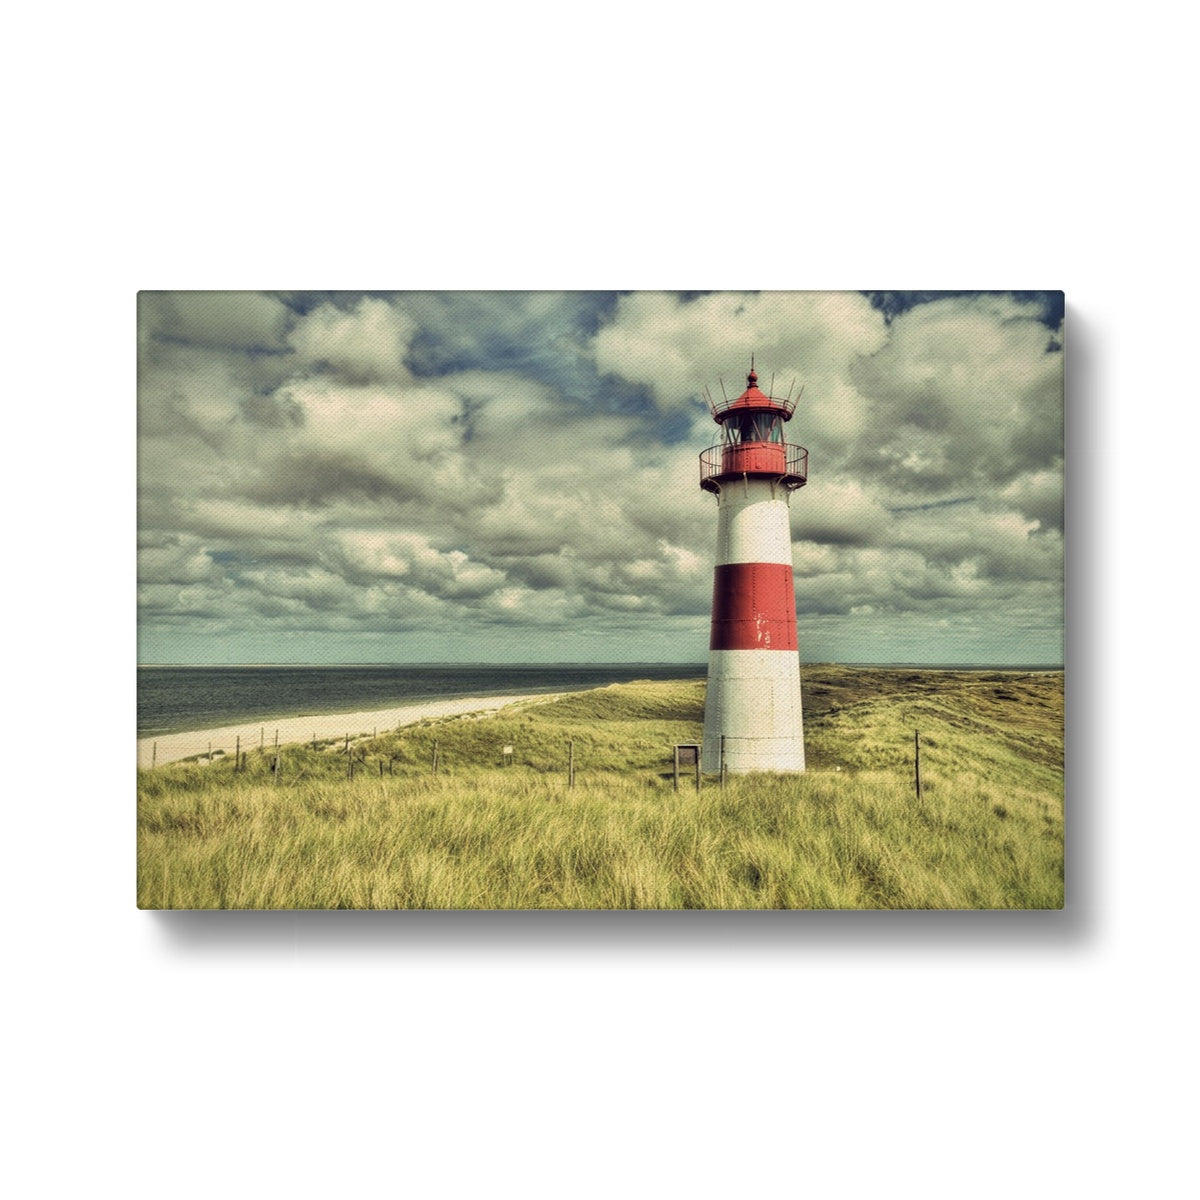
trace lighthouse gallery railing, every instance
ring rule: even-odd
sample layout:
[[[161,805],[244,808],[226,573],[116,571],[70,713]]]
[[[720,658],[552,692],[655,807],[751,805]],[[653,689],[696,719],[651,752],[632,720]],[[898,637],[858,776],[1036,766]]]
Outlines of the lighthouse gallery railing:
[[[730,443],[713,446],[700,453],[700,482],[702,487],[725,478],[734,478],[746,475],[772,476],[782,480],[788,488],[802,487],[807,480],[808,452],[804,447],[789,443],[755,442],[751,443]]]

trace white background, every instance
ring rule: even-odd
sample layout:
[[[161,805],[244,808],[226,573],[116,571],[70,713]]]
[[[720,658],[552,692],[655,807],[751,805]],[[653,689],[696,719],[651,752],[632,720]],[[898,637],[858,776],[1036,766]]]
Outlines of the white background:
[[[10,23],[7,339],[9,738],[4,830],[9,1180],[12,1195],[161,1197],[794,1195],[950,1197],[1179,1194],[1194,1122],[1194,844],[1192,559],[1194,206],[1189,41],[1172,5],[1149,3],[1110,19],[1094,6],[1012,3],[999,6],[844,4],[835,16],[794,5],[607,4],[582,14],[552,5],[457,5],[440,19],[378,4],[59,8]],[[135,442],[134,304],[138,288],[360,287],[1061,288],[1068,294],[1068,908],[1061,914],[154,914],[135,910],[133,797]]]

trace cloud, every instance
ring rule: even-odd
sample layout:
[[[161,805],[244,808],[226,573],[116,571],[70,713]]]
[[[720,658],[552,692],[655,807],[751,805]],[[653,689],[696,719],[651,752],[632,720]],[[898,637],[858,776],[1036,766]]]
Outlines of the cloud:
[[[857,397],[845,383],[845,363],[854,356],[873,352],[886,342],[886,326],[865,296],[851,292],[768,292],[747,294],[714,293],[690,301],[666,293],[635,293],[621,298],[611,322],[598,331],[592,344],[598,369],[628,379],[645,380],[661,410],[694,409],[703,405],[703,390],[706,385],[720,397],[719,378],[734,396],[744,388],[742,379],[753,354],[760,369],[760,386],[785,395],[794,378],[796,388],[807,384],[810,403],[804,411],[822,430],[827,426],[834,437],[855,425]]]
[[[887,344],[851,363],[850,378],[866,402],[863,428],[846,457],[845,466],[860,474],[872,473],[879,483],[901,493],[939,494],[958,486],[1007,484],[1023,473],[1053,470],[1062,457],[1062,354],[1049,352],[1040,306],[1020,303],[1005,296],[988,296],[939,300],[910,310],[893,319]]]
[[[325,371],[338,380],[354,384],[364,384],[383,381],[406,382],[411,378],[404,362],[417,325],[401,305],[367,296],[351,309],[344,310],[331,303],[323,304],[304,315],[291,330],[287,340],[296,354],[300,370]]]
[[[892,516],[877,499],[873,498],[862,483],[848,478],[822,478],[819,474],[794,500],[791,507],[792,530],[795,536],[831,545],[875,545],[885,538],[893,525]]]
[[[1054,467],[1021,474],[1010,481],[999,493],[1001,500],[1011,505],[1023,516],[1037,522],[1039,529],[1062,531],[1064,502],[1062,468],[1060,463]]]
[[[195,291],[191,292],[141,292],[138,298],[138,324],[140,339],[144,344],[152,340],[231,351],[282,352],[286,349],[285,337],[291,318],[288,308],[278,300],[261,293],[242,292]]]
[[[433,546],[427,537],[418,533],[392,533],[368,529],[338,531],[337,542],[340,549],[340,562],[347,576],[356,581],[400,580],[430,595],[445,598],[472,598],[487,595],[500,589],[507,581],[506,573],[472,561],[466,552],[459,550],[442,551]]]

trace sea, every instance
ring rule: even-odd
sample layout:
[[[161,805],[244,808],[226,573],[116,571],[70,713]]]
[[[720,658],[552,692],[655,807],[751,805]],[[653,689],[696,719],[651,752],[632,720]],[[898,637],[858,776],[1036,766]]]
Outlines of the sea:
[[[366,710],[471,696],[531,695],[585,690],[625,681],[705,678],[707,664],[626,664],[480,665],[361,665],[339,666],[272,665],[211,666],[140,665],[137,674],[137,730],[138,738],[246,723],[262,719]]]

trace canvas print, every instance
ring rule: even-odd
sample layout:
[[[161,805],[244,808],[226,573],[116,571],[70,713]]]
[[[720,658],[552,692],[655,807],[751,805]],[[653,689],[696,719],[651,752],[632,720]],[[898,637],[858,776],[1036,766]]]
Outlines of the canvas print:
[[[1064,904],[1063,617],[1063,293],[1030,291],[658,292],[177,292],[138,295],[138,570],[137,905],[147,909],[1058,909]]]

